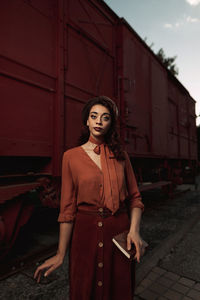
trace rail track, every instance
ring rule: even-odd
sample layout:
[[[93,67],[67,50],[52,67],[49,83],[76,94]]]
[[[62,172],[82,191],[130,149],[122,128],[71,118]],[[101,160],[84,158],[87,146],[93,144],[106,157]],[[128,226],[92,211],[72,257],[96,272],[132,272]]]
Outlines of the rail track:
[[[0,280],[3,280],[8,277],[16,273],[20,272],[34,263],[36,264],[40,261],[42,261],[51,256],[55,254],[57,249],[57,243],[53,243],[55,244],[49,245],[47,246],[42,249],[38,249],[37,251],[23,255],[21,257],[6,259],[5,260],[1,265],[0,272]]]

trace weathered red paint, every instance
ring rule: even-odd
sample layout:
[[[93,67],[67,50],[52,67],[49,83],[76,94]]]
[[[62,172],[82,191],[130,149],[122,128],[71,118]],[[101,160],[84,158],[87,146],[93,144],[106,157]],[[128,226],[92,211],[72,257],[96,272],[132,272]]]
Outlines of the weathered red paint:
[[[195,124],[195,102],[190,96],[187,90],[182,86],[180,82],[167,71],[152,52],[128,24],[124,19],[121,19],[118,32],[119,55],[120,61],[118,61],[119,69],[119,75],[123,84],[120,86],[122,102],[123,126],[125,140],[128,152],[135,157],[156,157],[174,159],[197,159],[197,150]]]

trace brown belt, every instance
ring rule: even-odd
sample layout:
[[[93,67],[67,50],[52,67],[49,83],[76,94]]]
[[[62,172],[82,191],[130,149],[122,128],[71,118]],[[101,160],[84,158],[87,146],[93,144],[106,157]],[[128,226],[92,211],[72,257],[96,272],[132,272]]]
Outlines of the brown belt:
[[[127,213],[127,209],[125,205],[126,204],[122,204],[116,212],[114,213],[107,208],[105,207],[99,207],[91,205],[83,205],[85,204],[78,206],[78,213],[81,213],[91,215],[98,215],[104,218],[114,215],[117,215],[121,213]]]

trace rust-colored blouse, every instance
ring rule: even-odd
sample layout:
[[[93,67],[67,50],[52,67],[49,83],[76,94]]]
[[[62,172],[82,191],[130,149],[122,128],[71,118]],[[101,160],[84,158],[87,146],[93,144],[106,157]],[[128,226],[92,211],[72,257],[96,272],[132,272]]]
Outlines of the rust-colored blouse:
[[[81,146],[67,150],[68,151],[64,152],[62,164],[62,183],[61,194],[60,213],[58,218],[58,222],[71,222],[75,219],[78,206],[85,203],[97,206],[98,207],[106,207],[106,201],[104,193],[104,180],[102,171]],[[134,207],[138,207],[143,210],[144,208],[138,188],[133,170],[127,153],[125,151],[125,161],[116,161],[116,170],[118,182],[119,196],[119,201],[122,202],[128,197],[130,210]]]

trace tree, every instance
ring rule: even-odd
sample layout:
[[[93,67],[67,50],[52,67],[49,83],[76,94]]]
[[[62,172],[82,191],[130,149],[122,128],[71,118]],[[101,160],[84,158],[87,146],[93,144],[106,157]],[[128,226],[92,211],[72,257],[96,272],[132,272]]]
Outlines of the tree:
[[[151,50],[155,53],[158,58],[165,66],[174,76],[178,75],[179,72],[177,67],[175,63],[174,63],[177,57],[177,56],[170,57],[166,57],[165,53],[163,49],[164,48],[160,48],[157,53],[152,49],[154,45],[153,41],[149,46],[147,42],[147,36],[146,38],[145,36],[144,41]]]
[[[163,48],[160,48],[156,54],[158,58],[174,76],[178,75],[178,71],[179,72],[177,67],[175,63],[174,63],[177,57],[177,56],[170,57],[166,57],[165,53],[164,52]]]

